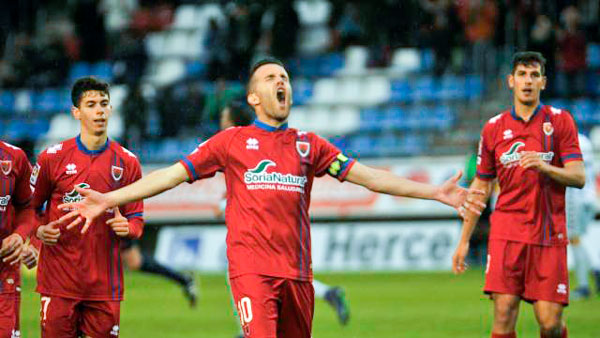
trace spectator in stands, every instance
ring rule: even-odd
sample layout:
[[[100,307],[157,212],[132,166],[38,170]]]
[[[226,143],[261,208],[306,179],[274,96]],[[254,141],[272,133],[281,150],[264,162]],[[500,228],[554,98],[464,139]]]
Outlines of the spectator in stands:
[[[80,57],[82,61],[91,62],[96,62],[105,59],[107,54],[107,37],[106,30],[104,26],[104,14],[100,9],[99,0],[80,0],[75,2],[73,14],[73,21],[77,35],[81,41],[81,52]]]
[[[204,48],[207,52],[207,57],[208,63],[207,68],[207,78],[212,81],[214,81],[218,78],[229,74],[228,65],[230,62],[230,57],[228,49],[226,47],[226,37],[225,30],[220,27],[216,18],[211,18],[209,21],[209,26],[203,41]]]
[[[495,58],[493,40],[495,35],[496,19],[498,14],[497,5],[494,0],[472,0],[470,1],[461,1],[457,3],[457,8],[458,14],[463,24],[465,36],[468,43],[467,61],[466,65],[468,71],[474,71],[479,74],[483,74],[488,81],[495,72]]]
[[[127,99],[123,101],[122,108],[125,122],[124,125],[126,129],[124,133],[125,139],[124,145],[129,148],[139,149],[142,140],[147,136],[146,133],[147,111],[148,105],[143,95],[141,86],[138,81],[134,87],[130,87],[130,95],[128,95]]]
[[[555,75],[555,54],[557,46],[555,33],[554,32],[553,25],[549,17],[543,14],[538,14],[531,29],[529,41],[528,50],[536,51],[545,56],[547,61],[546,66],[546,76],[549,78],[547,82],[545,91],[547,95],[552,96],[553,92],[554,82],[550,77]]]
[[[214,92],[207,92],[205,98],[205,102],[203,114],[203,122],[218,125],[220,118],[220,114],[224,107],[235,98],[245,95],[243,87],[235,88],[228,86],[227,82],[222,78],[216,80]]]
[[[344,4],[345,7],[333,32],[334,36],[334,41],[339,41],[339,48],[342,50],[351,45],[360,44],[364,44],[363,38],[365,33],[363,26],[361,24],[360,14],[357,8],[357,4],[350,2]]]
[[[117,38],[117,42],[113,47],[113,54],[115,83],[124,83],[132,87],[136,87],[140,81],[145,72],[148,61],[148,55],[142,33],[136,30],[123,30]]]
[[[435,57],[434,74],[438,77],[442,75],[450,63],[451,59],[451,55],[455,42],[454,36],[458,23],[455,24],[456,13],[454,13],[454,8],[449,0],[420,0],[420,7],[429,15],[422,28],[423,33],[427,41],[426,45],[431,47]]]
[[[293,5],[293,1],[281,1],[273,3],[272,8],[274,17],[271,29],[269,30],[271,54],[277,58],[285,60],[295,55],[297,50],[298,36],[300,25],[299,17]]]
[[[586,40],[585,33],[579,28],[579,12],[575,6],[569,6],[562,11],[561,17],[564,27],[558,31],[558,42],[559,52],[558,56],[559,62],[559,71],[558,75],[561,81],[559,81],[561,94],[570,98],[574,98],[585,94],[585,71],[587,67],[586,52]]]
[[[260,34],[260,21],[262,10],[255,5],[249,7],[245,0],[238,2],[232,2],[228,4],[227,12],[228,20],[228,28],[226,42],[227,49],[231,58],[229,67],[230,72],[227,76],[227,79],[236,80],[245,79],[247,76],[247,72],[255,46]]]

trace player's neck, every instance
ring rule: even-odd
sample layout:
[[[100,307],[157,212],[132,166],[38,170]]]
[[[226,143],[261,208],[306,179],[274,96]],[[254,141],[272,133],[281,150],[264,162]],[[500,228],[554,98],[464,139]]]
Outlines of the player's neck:
[[[514,104],[515,114],[523,120],[528,122],[533,115],[537,107],[539,106],[540,102],[539,100],[532,104],[525,104],[521,102],[517,99],[515,97],[514,102]]]
[[[262,123],[275,128],[277,129],[286,123],[288,121],[279,121],[275,119],[270,118],[263,116],[258,116],[257,114],[256,120],[260,121]]]
[[[106,143],[108,138],[107,134],[105,133],[101,135],[95,135],[82,132],[80,135],[80,139],[82,143],[87,149],[92,151],[101,149]]]

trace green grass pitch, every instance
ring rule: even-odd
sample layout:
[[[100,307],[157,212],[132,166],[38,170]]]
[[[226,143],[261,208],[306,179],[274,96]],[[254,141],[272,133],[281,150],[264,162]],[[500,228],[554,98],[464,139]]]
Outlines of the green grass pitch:
[[[316,300],[313,337],[317,338],[338,337],[453,337],[488,337],[491,324],[491,302],[480,293],[483,277],[481,270],[474,270],[459,278],[448,273],[378,273],[326,274],[316,276],[325,283],[344,286],[351,308],[351,318],[347,327],[338,326],[334,313],[324,301]],[[199,287],[201,296],[197,309],[190,310],[179,287],[162,279],[138,273],[126,272],[126,299],[121,308],[121,338],[174,337],[188,337],[233,338],[236,332],[236,326],[232,314],[224,275],[201,275]],[[572,302],[566,311],[566,318],[569,328],[569,336],[577,338],[600,338],[600,298],[596,296],[590,300]],[[23,283],[23,290],[21,316],[22,338],[39,337],[39,296],[31,291],[35,283],[33,276],[25,276]],[[530,305],[523,303],[517,329],[518,337],[540,337]]]

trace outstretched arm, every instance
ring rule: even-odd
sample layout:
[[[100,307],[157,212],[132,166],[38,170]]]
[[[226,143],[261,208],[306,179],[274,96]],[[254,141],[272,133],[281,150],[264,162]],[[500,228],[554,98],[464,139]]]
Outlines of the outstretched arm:
[[[349,170],[348,174],[345,179],[350,182],[361,185],[374,192],[383,193],[392,195],[423,199],[436,200],[453,207],[463,216],[464,208],[468,209],[475,213],[480,214],[485,206],[485,204],[474,201],[467,201],[467,197],[470,191],[474,195],[483,195],[482,191],[464,189],[456,185],[462,174],[461,171],[440,186],[431,185],[414,181],[400,177],[388,171],[372,168],[357,162]]]
[[[90,225],[92,221],[106,210],[113,207],[122,205],[157,195],[178,185],[188,179],[188,175],[185,169],[181,163],[177,163],[169,167],[163,168],[153,172],[137,181],[131,184],[116,190],[103,194],[91,189],[83,189],[76,187],[75,188],[84,198],[82,201],[70,204],[63,204],[58,206],[59,209],[71,208],[76,209],[60,218],[61,223],[62,222],[78,217],[68,225],[67,230],[79,224],[84,218],[86,221],[81,233],[84,233]]]
[[[463,273],[466,270],[465,259],[469,249],[469,242],[476,225],[480,217],[480,213],[474,213],[469,210],[463,214],[463,223],[461,235],[457,248],[453,256],[452,269],[455,274]],[[484,203],[488,201],[493,186],[492,181],[486,181],[476,177],[471,185],[471,189],[479,190],[485,193],[482,195],[475,195],[471,196],[471,199],[480,203]]]

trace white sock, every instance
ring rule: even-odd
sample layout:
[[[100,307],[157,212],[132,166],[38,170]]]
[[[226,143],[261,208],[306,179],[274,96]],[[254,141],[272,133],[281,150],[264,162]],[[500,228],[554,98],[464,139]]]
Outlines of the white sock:
[[[315,298],[319,298],[324,299],[325,297],[326,292],[330,289],[330,286],[323,283],[315,279],[313,279],[313,285],[315,292]]]
[[[578,283],[578,287],[589,288],[589,275],[590,263],[589,258],[585,249],[581,244],[571,246],[574,258],[575,268]]]

